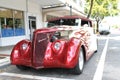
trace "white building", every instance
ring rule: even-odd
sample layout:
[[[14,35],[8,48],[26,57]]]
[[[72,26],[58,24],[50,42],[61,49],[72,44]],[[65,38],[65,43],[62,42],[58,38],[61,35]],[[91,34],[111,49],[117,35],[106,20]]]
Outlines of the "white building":
[[[30,33],[34,32],[33,31],[33,29],[36,29],[44,27],[44,23],[48,18],[61,16],[70,15],[84,15],[84,0],[0,0],[0,47],[8,46],[16,44],[19,41],[23,39],[30,38]]]

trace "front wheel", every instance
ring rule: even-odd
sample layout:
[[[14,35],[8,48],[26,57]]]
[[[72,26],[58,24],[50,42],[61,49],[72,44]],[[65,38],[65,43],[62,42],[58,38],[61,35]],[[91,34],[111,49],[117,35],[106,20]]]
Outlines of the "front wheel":
[[[16,65],[17,68],[21,70],[28,70],[29,68],[30,67],[20,65]]]
[[[84,66],[84,52],[82,48],[81,47],[79,54],[78,61],[77,65],[73,68],[74,74],[81,74],[83,70]]]

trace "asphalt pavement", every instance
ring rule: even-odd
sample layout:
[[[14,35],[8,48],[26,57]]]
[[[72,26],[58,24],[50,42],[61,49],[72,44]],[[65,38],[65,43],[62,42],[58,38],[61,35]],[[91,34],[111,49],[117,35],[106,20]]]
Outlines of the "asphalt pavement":
[[[108,37],[110,37],[109,40],[109,44],[108,45],[106,58],[104,67],[103,76],[102,80],[120,80],[120,75],[119,77],[120,73],[120,34],[113,34]]]
[[[119,65],[120,59],[120,48],[119,50],[120,44],[120,34],[111,34],[107,36],[98,36],[98,52],[93,55],[90,60],[85,63],[84,70],[82,74],[80,75],[73,75],[69,73],[68,72],[67,70],[63,69],[41,69],[39,70],[31,69],[27,71],[22,71],[18,69],[13,65],[10,65],[10,61],[8,56],[6,57],[1,57],[0,60],[0,65],[4,63],[6,63],[9,65],[5,65],[1,68],[0,69],[0,80],[115,80],[119,80],[120,78],[119,73],[120,75],[120,63]],[[95,79],[95,77],[97,74],[97,78]]]

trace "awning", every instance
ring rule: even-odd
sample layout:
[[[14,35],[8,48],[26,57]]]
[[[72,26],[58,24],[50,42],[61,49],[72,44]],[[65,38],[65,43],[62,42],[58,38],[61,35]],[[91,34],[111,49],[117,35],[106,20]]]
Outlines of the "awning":
[[[41,7],[50,5],[59,4],[66,3],[66,0],[32,0],[30,1],[34,1],[41,5]]]
[[[59,5],[46,6],[45,6],[41,9],[43,9],[43,14],[52,15],[59,16],[60,18],[60,16],[73,15],[80,15],[84,16],[86,15],[82,12],[81,12],[74,8],[72,8],[72,6],[67,5],[69,4],[57,4]]]
[[[75,4],[72,5],[72,0],[30,0],[36,2],[42,7],[43,15],[48,15],[55,16],[59,17],[69,15],[78,15],[82,16],[80,15],[85,16],[85,14],[84,14],[82,10],[81,12],[79,6],[75,6]]]

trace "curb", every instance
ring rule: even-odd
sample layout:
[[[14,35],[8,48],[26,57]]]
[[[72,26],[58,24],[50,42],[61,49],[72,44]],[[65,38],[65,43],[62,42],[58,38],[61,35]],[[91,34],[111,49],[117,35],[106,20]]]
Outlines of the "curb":
[[[3,57],[7,56],[6,57],[11,55],[7,54],[0,54],[0,56],[5,56]]]

